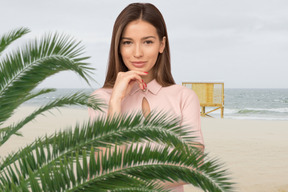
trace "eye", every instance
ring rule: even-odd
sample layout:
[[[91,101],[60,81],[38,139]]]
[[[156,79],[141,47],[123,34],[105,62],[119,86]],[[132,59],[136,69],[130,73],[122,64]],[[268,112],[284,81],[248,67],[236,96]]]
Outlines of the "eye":
[[[150,40],[147,40],[143,43],[148,44],[152,44],[154,42]]]
[[[132,41],[124,40],[126,41],[122,41],[123,46],[124,45],[128,45],[132,44]]]

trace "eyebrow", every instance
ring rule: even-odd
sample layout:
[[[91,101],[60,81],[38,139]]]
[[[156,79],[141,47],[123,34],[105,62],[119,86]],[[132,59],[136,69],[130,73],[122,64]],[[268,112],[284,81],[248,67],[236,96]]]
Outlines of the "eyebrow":
[[[141,40],[145,40],[151,38],[157,39],[156,38],[155,36],[149,36],[141,38]],[[132,38],[126,37],[121,37],[121,41],[123,39],[132,40]]]

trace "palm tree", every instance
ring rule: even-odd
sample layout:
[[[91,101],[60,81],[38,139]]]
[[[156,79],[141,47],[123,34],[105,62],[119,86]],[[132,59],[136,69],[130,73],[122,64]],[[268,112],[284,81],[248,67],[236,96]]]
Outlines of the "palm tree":
[[[178,119],[164,114],[154,114],[145,119],[139,114],[127,116],[119,116],[108,119],[100,117],[92,122],[87,122],[64,131],[60,131],[50,136],[45,136],[36,140],[31,144],[3,158],[0,164],[0,191],[112,191],[116,192],[159,191],[168,191],[159,186],[159,181],[177,181],[181,180],[201,188],[205,191],[231,191],[233,186],[225,170],[223,170],[217,160],[209,158],[195,147],[188,144],[196,138],[188,137],[182,126],[178,126]],[[85,62],[88,57],[80,57],[82,50],[77,42],[66,36],[54,35],[49,34],[39,41],[34,41],[22,49],[7,55],[0,63],[0,127],[13,113],[16,108],[24,102],[38,95],[53,91],[48,88],[37,92],[31,92],[35,87],[47,77],[60,71],[67,70],[73,70],[88,82],[89,74],[91,70]],[[92,99],[81,93],[76,94],[57,99],[41,107],[18,123],[2,128],[0,134],[0,146],[26,124],[38,115],[53,108],[72,104],[85,105],[99,110],[100,102]],[[0,54],[10,43],[28,32],[26,28],[20,28],[1,38]],[[118,150],[117,145],[126,145],[125,150]],[[105,152],[101,152],[100,147],[108,148]],[[150,142],[158,143],[153,148]],[[146,141],[146,146],[139,144]],[[96,159],[95,152],[99,154]]]

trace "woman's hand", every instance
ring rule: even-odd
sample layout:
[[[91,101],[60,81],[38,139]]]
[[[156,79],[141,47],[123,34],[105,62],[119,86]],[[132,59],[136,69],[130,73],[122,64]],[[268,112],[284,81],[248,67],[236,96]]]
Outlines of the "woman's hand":
[[[141,89],[145,89],[147,85],[143,81],[141,76],[144,76],[148,74],[149,73],[137,71],[128,71],[126,72],[119,72],[117,76],[116,81],[114,85],[111,97],[116,98],[120,98],[121,100],[128,94],[129,94],[134,84],[134,83],[138,83],[139,88]]]
[[[126,95],[129,94],[134,84],[137,83],[141,90],[142,89],[146,89],[147,85],[146,84],[143,80],[141,76],[145,76],[149,73],[146,72],[136,71],[129,71],[125,72],[119,72],[116,79],[112,92],[111,98],[110,99],[108,111],[108,115],[120,114],[121,112],[121,102]]]

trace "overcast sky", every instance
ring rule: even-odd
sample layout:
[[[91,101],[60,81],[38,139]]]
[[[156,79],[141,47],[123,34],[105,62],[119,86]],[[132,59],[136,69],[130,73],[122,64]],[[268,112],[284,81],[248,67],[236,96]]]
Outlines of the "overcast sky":
[[[288,0],[172,0],[156,0],[154,1],[143,1],[153,3],[158,7],[164,16],[167,25],[171,51],[172,63],[172,72],[177,84],[181,84],[182,81],[223,81],[226,88],[288,88]],[[47,32],[63,32],[71,35],[82,42],[86,48],[86,55],[92,56],[89,61],[96,70],[94,77],[99,84],[93,84],[94,89],[103,85],[104,81],[111,35],[114,22],[120,11],[130,3],[136,1],[104,0],[0,0],[1,16],[0,35],[12,29],[23,26],[30,28],[32,32],[25,36],[25,40],[32,39],[37,36],[41,36]],[[73,73],[63,72],[41,83],[41,87],[71,88],[87,88],[88,86]],[[24,42],[18,41],[19,46]]]

